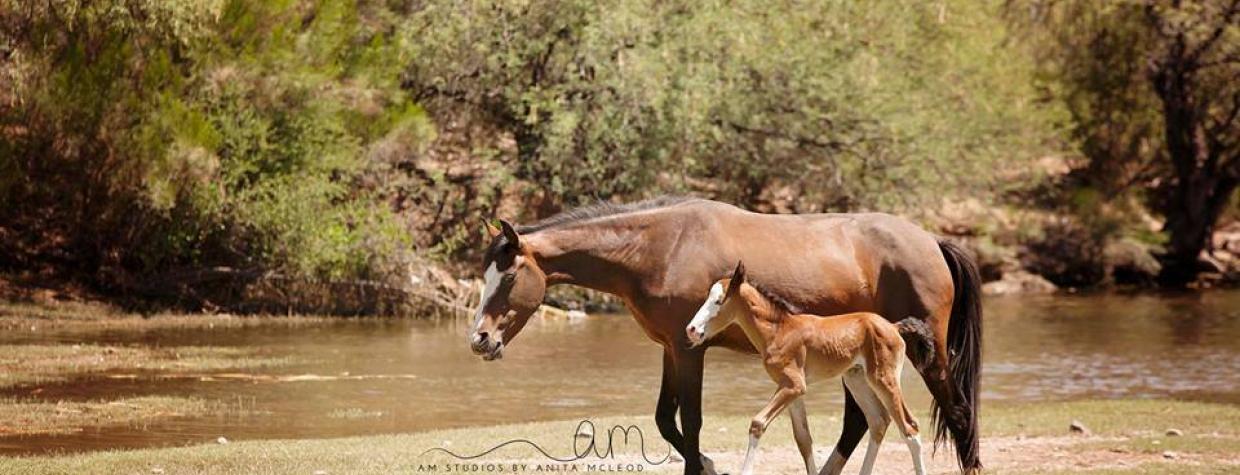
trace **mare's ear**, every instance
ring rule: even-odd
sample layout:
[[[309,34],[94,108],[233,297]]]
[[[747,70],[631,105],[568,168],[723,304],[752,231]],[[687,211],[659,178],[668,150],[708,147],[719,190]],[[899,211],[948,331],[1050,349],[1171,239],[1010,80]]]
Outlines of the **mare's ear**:
[[[493,239],[498,236],[502,231],[498,228],[489,220],[483,219],[485,229],[489,237]]]
[[[733,295],[738,290],[740,285],[746,280],[746,272],[743,261],[738,261],[736,268],[734,270],[730,279],[729,287],[727,290],[726,295]]]
[[[499,219],[501,230],[507,241],[507,245],[515,249],[520,247],[519,236],[514,227],[507,220]]]

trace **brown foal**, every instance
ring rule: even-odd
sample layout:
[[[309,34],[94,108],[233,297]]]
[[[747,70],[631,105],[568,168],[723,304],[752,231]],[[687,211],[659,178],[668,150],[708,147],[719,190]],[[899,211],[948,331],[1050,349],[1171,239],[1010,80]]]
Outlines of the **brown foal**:
[[[736,322],[760,353],[767,373],[779,387],[768,404],[751,420],[749,445],[741,475],[753,474],[758,442],[769,424],[785,407],[798,402],[806,389],[806,368],[817,377],[830,378],[841,376],[864,412],[870,429],[870,439],[861,473],[867,475],[871,472],[887,427],[893,419],[908,444],[917,474],[924,474],[918,425],[905,406],[900,385],[900,376],[904,360],[905,344],[902,335],[906,325],[916,325],[915,318],[894,325],[875,313],[861,312],[825,317],[801,313],[777,296],[765,292],[746,281],[743,262],[738,264],[731,277],[719,280],[713,285],[707,298],[685,331],[690,343],[697,345]],[[814,472],[812,447],[798,435],[798,445],[810,474]],[[805,424],[803,410],[794,405],[794,424]],[[917,335],[910,327],[909,335]]]

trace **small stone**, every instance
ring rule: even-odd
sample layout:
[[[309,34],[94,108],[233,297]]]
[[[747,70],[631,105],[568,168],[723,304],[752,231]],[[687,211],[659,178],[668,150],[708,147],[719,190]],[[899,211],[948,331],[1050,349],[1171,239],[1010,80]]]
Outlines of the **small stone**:
[[[728,431],[727,427],[720,427],[718,430],[718,432],[726,432]]]
[[[165,473],[163,468],[156,467],[151,469],[151,473],[154,474],[161,474]]]
[[[1161,440],[1154,439],[1156,440],[1152,440],[1151,443],[1153,445],[1161,445]]]
[[[1164,459],[1174,459],[1178,458],[1178,454],[1174,452],[1170,451],[1163,451],[1162,455]]]
[[[313,475],[327,475],[328,473],[327,471],[323,470],[317,470],[313,472]]]
[[[1184,435],[1182,431],[1178,429],[1173,428],[1167,430],[1166,433],[1167,437],[1168,436],[1176,437]]]
[[[1069,427],[1070,432],[1085,435],[1089,435],[1090,433],[1089,429],[1082,423],[1074,420]]]
[[[230,442],[226,437],[222,436],[221,436],[216,439],[217,444],[224,445],[231,443]]]

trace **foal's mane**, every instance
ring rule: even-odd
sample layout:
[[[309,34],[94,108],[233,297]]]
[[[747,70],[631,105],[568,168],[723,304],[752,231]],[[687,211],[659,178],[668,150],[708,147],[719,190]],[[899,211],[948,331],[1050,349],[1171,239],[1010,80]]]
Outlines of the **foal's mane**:
[[[785,312],[790,315],[794,315],[803,313],[802,309],[789,301],[780,295],[767,288],[752,282],[747,281],[745,282],[757,290],[763,297]]]
[[[696,201],[697,198],[682,196],[662,196],[637,202],[620,204],[605,202],[601,202],[576,208],[559,213],[531,224],[518,226],[516,230],[520,234],[530,233],[554,227],[570,224],[597,218],[666,207],[690,201]]]

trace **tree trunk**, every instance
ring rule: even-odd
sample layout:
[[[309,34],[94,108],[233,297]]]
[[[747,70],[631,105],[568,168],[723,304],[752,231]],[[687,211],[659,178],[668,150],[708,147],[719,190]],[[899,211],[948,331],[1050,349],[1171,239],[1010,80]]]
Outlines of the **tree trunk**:
[[[1211,149],[1205,126],[1206,116],[1204,108],[1193,97],[1193,69],[1182,62],[1183,45],[1171,47],[1171,54],[1152,78],[1154,87],[1162,101],[1166,146],[1176,173],[1176,179],[1171,197],[1164,212],[1166,219],[1165,228],[1170,238],[1159,279],[1164,285],[1180,287],[1195,281],[1201,269],[1198,256],[1207,248],[1213,233],[1213,227],[1237,185],[1237,179],[1221,166],[1220,151]]]
[[[1199,258],[1202,251],[1207,249],[1213,233],[1214,225],[1237,185],[1234,179],[1199,169],[1193,177],[1182,177],[1176,186],[1175,195],[1165,213],[1167,218],[1165,228],[1170,237],[1166,254],[1162,256],[1163,266],[1159,279],[1165,286],[1183,286],[1195,280],[1201,269]]]
[[[1165,230],[1170,237],[1159,278],[1164,285],[1183,286],[1195,280],[1202,268],[1198,258],[1210,244],[1214,226],[1240,181],[1240,161],[1235,152],[1235,143],[1226,140],[1240,107],[1240,97],[1226,81],[1205,71],[1209,67],[1220,67],[1234,62],[1220,45],[1230,41],[1227,34],[1240,10],[1240,1],[1234,0],[1225,6],[1220,2],[1215,10],[1202,6],[1200,10],[1186,9],[1179,0],[1168,6],[1150,2],[1145,7],[1150,26],[1163,44],[1149,59],[1151,84],[1162,103],[1166,150],[1173,165],[1176,179],[1164,212],[1166,219]],[[1179,21],[1182,14],[1201,15],[1198,23]],[[1219,112],[1219,105],[1225,108],[1229,98],[1232,105],[1231,113]],[[1207,55],[1215,53],[1223,58],[1205,59]]]

